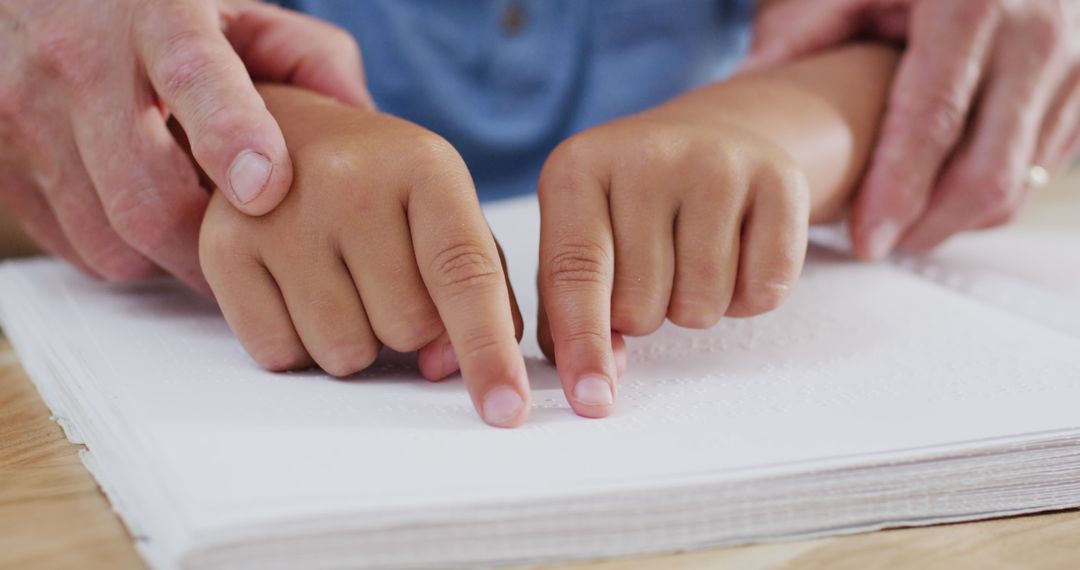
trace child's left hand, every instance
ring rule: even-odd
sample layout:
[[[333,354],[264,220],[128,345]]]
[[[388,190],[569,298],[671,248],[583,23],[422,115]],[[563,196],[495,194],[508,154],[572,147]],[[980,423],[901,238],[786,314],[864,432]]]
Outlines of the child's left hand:
[[[612,343],[621,348],[621,334],[637,336],[654,332],[666,318],[681,327],[710,328],[723,316],[745,317],[768,311],[780,305],[799,275],[806,252],[810,199],[806,178],[788,154],[765,137],[723,121],[703,125],[675,101],[655,109],[585,131],[560,145],[547,160],[540,179],[541,234],[539,284],[541,297],[538,336],[546,355],[556,361],[566,394],[578,414],[595,417],[608,415],[613,407],[618,372]]]

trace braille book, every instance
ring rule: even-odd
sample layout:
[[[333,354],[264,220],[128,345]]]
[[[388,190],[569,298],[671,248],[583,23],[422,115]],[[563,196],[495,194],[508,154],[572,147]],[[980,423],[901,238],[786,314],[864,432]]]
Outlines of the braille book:
[[[665,327],[653,335],[628,341],[629,367],[620,384],[618,412],[603,421],[573,415],[555,374],[528,333],[524,342],[535,406],[527,424],[513,431],[488,427],[478,419],[459,378],[432,384],[421,379],[408,355],[387,354],[374,368],[339,381],[316,371],[276,374],[262,371],[236,342],[213,302],[166,280],[121,286],[94,282],[56,260],[13,261],[0,267],[0,319],[28,373],[70,440],[86,446],[82,456],[150,565],[157,568],[376,568],[481,567],[630,555],[981,518],[1080,506],[1080,232],[1011,229],[963,237],[934,256],[867,264],[817,245],[791,298],[777,311],[754,319],[726,319],[709,332]],[[537,211],[533,197],[487,207],[493,229],[505,248],[522,313],[534,323]]]

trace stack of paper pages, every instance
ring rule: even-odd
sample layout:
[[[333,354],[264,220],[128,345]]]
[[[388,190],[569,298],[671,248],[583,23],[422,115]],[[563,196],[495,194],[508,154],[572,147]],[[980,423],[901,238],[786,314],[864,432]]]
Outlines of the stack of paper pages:
[[[129,286],[97,284],[54,260],[8,263],[0,271],[0,312],[6,332],[35,384],[72,441],[86,445],[84,458],[152,566],[163,568],[384,568],[471,567],[617,556],[968,519],[1080,506],[1080,233],[1007,231],[962,239],[936,257],[866,265],[817,247],[791,300],[773,314],[749,320],[727,320],[709,332],[669,328],[629,343],[630,365],[620,387],[620,410],[608,420],[575,417],[566,403],[553,369],[541,359],[534,340],[525,339],[535,405],[529,424],[512,431],[482,425],[457,379],[435,385],[421,380],[407,359],[392,360],[344,382],[313,372],[274,374],[261,371],[234,340],[214,304],[165,281]],[[517,294],[532,317],[537,221],[532,199],[489,207],[493,228],[507,250]]]

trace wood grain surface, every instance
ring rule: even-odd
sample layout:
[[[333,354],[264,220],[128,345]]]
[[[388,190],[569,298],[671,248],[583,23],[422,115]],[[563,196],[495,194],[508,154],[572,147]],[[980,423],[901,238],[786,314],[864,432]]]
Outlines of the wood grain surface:
[[[79,447],[69,444],[32,387],[7,341],[0,337],[0,569],[135,569],[144,567],[126,531],[78,458]],[[892,568],[947,569],[958,568],[1080,568],[1080,512],[1074,511],[970,523],[888,531],[812,540],[729,548],[670,555],[559,566],[548,570],[691,570],[719,568],[760,568],[841,569]],[[1019,223],[1080,228],[1080,168],[1062,178],[1039,196],[1021,217]],[[6,249],[0,245],[0,252],[25,251],[25,247]]]

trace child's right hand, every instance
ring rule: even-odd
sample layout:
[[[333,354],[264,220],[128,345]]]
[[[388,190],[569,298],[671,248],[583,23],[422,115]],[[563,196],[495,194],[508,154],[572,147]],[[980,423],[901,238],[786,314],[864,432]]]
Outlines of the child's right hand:
[[[294,162],[294,182],[286,201],[265,217],[249,217],[233,208],[219,190],[212,199],[201,230],[200,257],[203,270],[227,320],[246,350],[263,366],[274,371],[303,368],[315,363],[334,376],[345,376],[372,365],[382,345],[401,352],[419,351],[419,367],[426,378],[440,379],[460,369],[477,410],[489,424],[507,427],[522,424],[528,413],[529,392],[524,362],[517,343],[521,322],[495,242],[484,219],[470,176],[459,154],[440,137],[410,123],[386,115],[356,110],[306,92],[286,87],[262,87],[262,96],[282,127]]]

